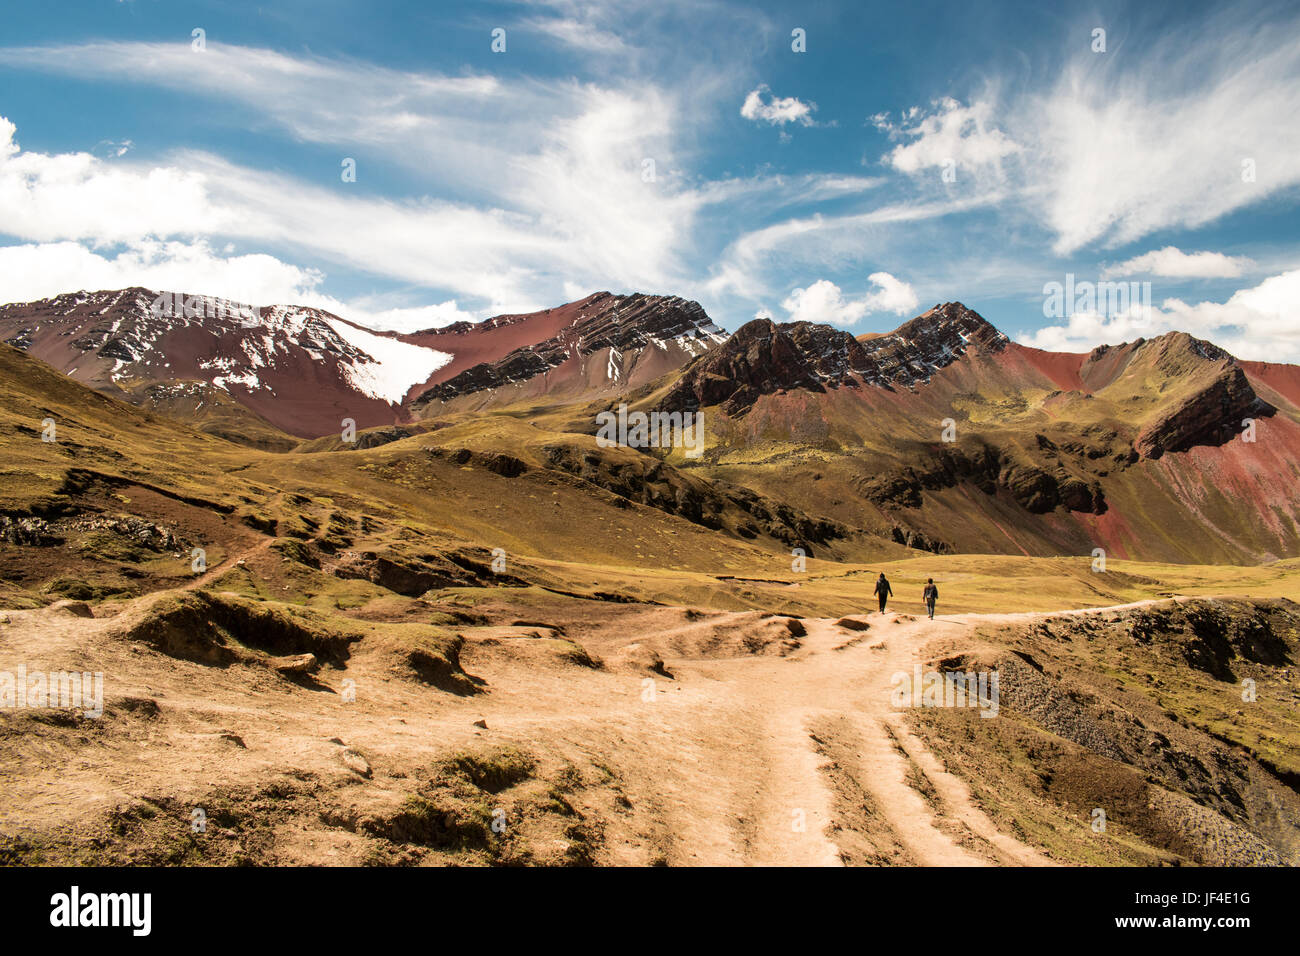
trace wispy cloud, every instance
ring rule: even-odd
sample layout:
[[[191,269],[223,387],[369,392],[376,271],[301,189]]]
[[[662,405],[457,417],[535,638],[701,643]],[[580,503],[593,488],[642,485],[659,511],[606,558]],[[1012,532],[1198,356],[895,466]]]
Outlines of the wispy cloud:
[[[525,28],[535,30],[566,46],[587,52],[616,53],[626,50],[626,44],[618,35],[598,27],[590,23],[567,17],[555,17],[547,18],[535,17],[524,21]]]
[[[1278,121],[1294,112],[1295,89],[1300,82],[1300,33],[1296,21],[1273,23],[1237,4],[1208,22],[1166,30],[1148,46],[1098,54],[1081,46],[1047,92],[1027,97],[1007,121],[1013,136],[1030,144],[1026,167],[1040,189],[1034,203],[1055,236],[1054,249],[1065,254],[1092,243],[1126,244],[1163,229],[1199,227],[1300,184],[1300,124]]]

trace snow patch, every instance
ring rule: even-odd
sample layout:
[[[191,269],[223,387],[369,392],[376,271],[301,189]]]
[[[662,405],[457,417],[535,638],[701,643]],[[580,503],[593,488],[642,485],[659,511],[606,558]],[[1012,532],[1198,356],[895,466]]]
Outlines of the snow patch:
[[[250,391],[258,389],[261,384],[257,375],[251,371],[243,373],[234,373],[215,377],[211,380],[213,385],[228,392],[227,382],[242,385]]]
[[[346,342],[370,356],[371,361],[354,360],[340,365],[353,387],[371,397],[397,405],[411,388],[428,380],[435,371],[449,363],[453,354],[369,332],[335,319],[325,318],[325,322]]]

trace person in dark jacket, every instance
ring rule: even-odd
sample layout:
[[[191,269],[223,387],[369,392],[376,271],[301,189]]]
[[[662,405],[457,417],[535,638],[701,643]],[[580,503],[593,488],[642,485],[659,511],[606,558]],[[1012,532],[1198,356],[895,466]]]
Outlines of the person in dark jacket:
[[[881,613],[885,612],[888,597],[893,595],[890,585],[883,572],[881,572],[877,581],[874,591],[879,600],[879,609]]]
[[[929,578],[923,592],[923,600],[927,609],[929,618],[933,620],[934,616],[935,606],[938,596],[938,592],[932,578]]]

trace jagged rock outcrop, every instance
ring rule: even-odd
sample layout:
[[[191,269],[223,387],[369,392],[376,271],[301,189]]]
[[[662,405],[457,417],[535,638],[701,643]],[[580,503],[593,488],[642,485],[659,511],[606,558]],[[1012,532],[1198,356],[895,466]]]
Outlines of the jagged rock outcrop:
[[[784,503],[771,500],[748,489],[717,480],[707,481],[684,475],[671,465],[648,456],[622,460],[574,445],[553,445],[542,449],[545,466],[577,477],[627,500],[646,505],[712,529],[722,529],[731,525],[741,537],[752,539],[764,534],[793,547],[802,547],[809,556],[813,554],[812,543],[821,544],[847,535],[849,529],[835,522],[812,517]]]
[[[1134,450],[1144,458],[1158,458],[1164,453],[1184,450],[1196,444],[1221,444],[1239,431],[1244,417],[1265,410],[1241,367],[1234,362],[1207,386],[1198,390],[1143,428],[1134,442]]]
[[[799,388],[820,391],[852,381],[853,368],[867,365],[866,353],[852,335],[827,326],[804,322],[778,325],[770,320],[756,319],[743,326],[719,349],[692,364],[671,391],[666,403],[670,409],[697,409],[701,407],[719,405],[729,414],[738,414],[749,408],[761,395]]]
[[[613,385],[626,381],[629,354],[651,350],[680,350],[682,362],[713,347],[725,337],[698,303],[675,296],[635,294],[622,296],[601,292],[587,299],[573,321],[548,339],[519,347],[492,361],[479,363],[426,390],[411,405],[417,410],[435,401],[449,401],[458,397],[519,384],[547,374],[573,360],[608,350],[605,378]],[[452,332],[461,335],[471,333],[475,326],[463,323],[422,334],[422,340],[437,344],[437,336]]]
[[[997,353],[1008,345],[1008,338],[977,313],[957,301],[936,306],[901,326],[892,333],[863,342],[863,347],[874,365],[876,376],[869,383],[911,386],[929,381],[934,372],[951,364],[972,349],[982,353]]]
[[[1051,470],[983,443],[973,447],[945,446],[919,466],[910,466],[891,473],[874,475],[859,481],[859,491],[873,503],[894,507],[918,508],[922,505],[922,491],[955,487],[969,482],[987,495],[1005,491],[1030,513],[1042,514],[1063,506],[1068,510],[1100,514],[1108,510],[1100,483],[1072,473],[1062,466]]]
[[[894,541],[909,548],[940,554],[953,552],[951,546],[914,529],[894,526],[891,532],[891,536]]]
[[[949,303],[934,308],[888,334],[860,341],[848,333],[826,325],[804,322],[779,324],[767,319],[756,319],[746,324],[721,346],[689,365],[667,399],[669,408],[687,410],[720,405],[728,415],[742,415],[762,395],[797,389],[823,392],[829,388],[870,386],[910,388],[929,381],[935,372],[962,357],[969,349],[996,353],[1007,345],[1007,338],[976,313],[959,303]]]

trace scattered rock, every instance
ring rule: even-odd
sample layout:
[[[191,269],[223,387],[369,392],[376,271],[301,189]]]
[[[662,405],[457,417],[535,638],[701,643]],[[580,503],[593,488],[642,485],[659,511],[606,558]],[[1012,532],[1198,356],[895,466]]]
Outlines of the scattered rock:
[[[0,539],[10,544],[18,545],[41,546],[57,543],[59,539],[48,522],[38,517],[24,517],[13,520],[7,516],[0,516]]]
[[[224,732],[219,735],[221,739],[234,744],[242,749],[248,749],[243,739],[238,735],[231,732]]]
[[[346,767],[366,779],[370,779],[372,775],[371,766],[366,758],[358,751],[348,746],[341,752],[340,758]]]
[[[473,726],[478,727],[483,729],[487,729],[487,724],[485,719],[480,719],[473,722]]]
[[[304,653],[302,654],[271,658],[267,662],[268,667],[280,674],[291,675],[315,673],[319,668],[319,662],[313,653]]]
[[[843,617],[835,622],[837,626],[848,630],[861,631],[868,630],[871,626],[868,622],[850,617]]]

